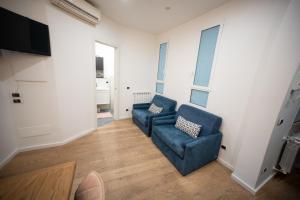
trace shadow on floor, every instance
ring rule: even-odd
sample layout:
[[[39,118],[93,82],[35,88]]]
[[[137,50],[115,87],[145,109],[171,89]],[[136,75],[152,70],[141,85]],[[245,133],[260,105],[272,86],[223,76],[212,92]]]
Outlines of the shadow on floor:
[[[280,199],[289,200],[300,199],[300,189],[299,191],[300,185],[300,169],[294,169],[291,174],[285,175],[278,173],[277,173],[275,177],[264,186],[257,194],[254,199],[256,200],[267,199],[282,200]]]

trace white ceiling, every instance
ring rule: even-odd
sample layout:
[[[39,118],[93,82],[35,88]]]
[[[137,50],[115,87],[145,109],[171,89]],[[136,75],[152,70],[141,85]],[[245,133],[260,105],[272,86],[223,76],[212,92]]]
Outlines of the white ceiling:
[[[210,10],[219,6],[229,0],[87,0],[94,5],[99,8],[104,15],[123,25],[143,30],[148,32],[155,33],[160,33],[169,29],[175,27],[196,17]]]

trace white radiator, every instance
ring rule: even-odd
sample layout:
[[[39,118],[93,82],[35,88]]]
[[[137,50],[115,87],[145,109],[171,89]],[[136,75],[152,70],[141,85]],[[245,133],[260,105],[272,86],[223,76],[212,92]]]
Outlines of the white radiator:
[[[279,170],[285,174],[290,173],[294,165],[298,152],[300,148],[299,133],[298,134],[298,138],[296,134],[294,137],[290,137],[286,138],[287,142],[283,151],[283,153],[280,160],[279,165],[281,169]]]
[[[151,92],[135,92],[133,93],[134,99],[134,104],[143,103],[148,103],[152,100],[152,96]]]

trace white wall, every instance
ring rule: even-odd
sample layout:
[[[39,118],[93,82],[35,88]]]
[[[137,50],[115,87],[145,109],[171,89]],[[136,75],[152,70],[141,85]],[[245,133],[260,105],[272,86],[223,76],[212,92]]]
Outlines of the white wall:
[[[241,179],[251,188],[257,190],[261,185],[266,180],[271,176],[274,171],[272,169],[278,158],[281,146],[282,137],[289,132],[272,132],[276,123],[277,118],[287,93],[290,84],[297,69],[300,65],[300,59],[299,55],[300,49],[300,43],[299,39],[300,31],[300,24],[295,22],[300,18],[299,10],[300,8],[300,1],[294,0],[289,5],[282,20],[280,20],[280,26],[274,33],[273,40],[265,54],[265,58],[261,63],[256,75],[255,83],[252,87],[246,114],[243,121],[244,136],[240,152],[239,151],[238,160],[234,173],[235,176]],[[268,169],[264,173],[264,168]],[[283,122],[285,123],[293,123],[292,122]]]
[[[0,167],[2,167],[9,159],[11,157],[15,154],[16,148],[17,147],[15,133],[16,131],[14,127],[13,120],[9,107],[9,101],[7,100],[10,100],[9,93],[7,89],[7,86],[4,80],[12,75],[11,71],[8,66],[3,59],[0,59],[0,113],[0,128],[1,126],[0,133]],[[2,56],[2,52],[0,52],[0,56]]]
[[[1,80],[0,83],[0,103],[1,101],[0,108],[0,128],[1,126],[0,135],[1,139],[0,140],[0,167],[8,161],[7,158],[8,155],[12,155],[14,154],[16,149],[15,134],[15,130],[13,124],[12,117],[10,113],[8,108],[9,108],[7,100],[7,96],[8,94],[5,87],[3,82]]]
[[[15,135],[18,148],[25,149],[42,146],[48,144],[57,144],[96,129],[95,84],[95,40],[109,44],[117,47],[119,54],[119,59],[117,63],[119,67],[119,84],[123,87],[119,87],[119,112],[121,118],[129,117],[131,113],[124,110],[127,108],[131,109],[132,103],[132,92],[137,90],[148,91],[149,85],[154,84],[154,75],[153,67],[156,63],[154,58],[155,54],[155,35],[149,34],[124,27],[108,19],[104,15],[100,24],[94,27],[64,12],[50,3],[46,0],[41,1],[35,0],[5,0],[0,2],[0,6],[49,25],[52,55],[51,57],[40,56],[15,52],[3,51],[0,60],[4,60],[13,70],[13,76],[4,79],[8,91],[15,90],[18,86],[24,98],[24,103],[19,105],[9,103],[10,112],[14,119],[14,125],[19,131]],[[24,138],[20,136],[29,125],[31,132],[37,131],[42,124],[45,135]],[[125,86],[130,86],[131,90],[126,90]],[[15,80],[21,80],[18,85]],[[5,102],[9,102],[8,97]]]
[[[219,24],[223,25],[221,36],[215,59],[215,64],[211,82],[212,86],[208,101],[207,110],[216,114],[223,118],[222,130],[223,134],[223,144],[227,146],[227,151],[221,150],[219,158],[223,161],[230,167],[234,167],[239,150],[242,137],[244,131],[241,125],[248,104],[248,100],[258,67],[270,38],[275,25],[278,25],[278,20],[282,15],[289,1],[254,0],[252,1],[231,1],[218,8],[211,11],[187,23],[160,35],[157,48],[161,42],[168,41],[169,45],[167,57],[165,84],[165,95],[178,101],[178,105],[189,102],[191,88],[193,81],[199,43],[201,30]]]

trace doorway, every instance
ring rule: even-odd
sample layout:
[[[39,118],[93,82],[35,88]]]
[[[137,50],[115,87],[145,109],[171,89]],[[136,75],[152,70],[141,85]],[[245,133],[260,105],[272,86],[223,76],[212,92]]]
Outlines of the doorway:
[[[257,185],[260,185],[265,179],[266,181],[268,177],[272,177],[278,171],[284,174],[291,174],[287,176],[284,176],[284,180],[294,182],[294,177],[300,177],[299,162],[299,155],[298,157],[299,147],[297,143],[300,143],[300,66],[299,66],[290,85],[288,90],[284,101],[282,105],[272,132],[267,149],[263,163],[260,170],[260,174]],[[292,184],[289,186],[294,187],[294,185]]]
[[[96,93],[96,105],[97,127],[99,127],[110,123],[114,120],[115,116],[115,105],[116,101],[115,88],[115,48],[111,46],[99,42],[95,42],[95,56],[96,62],[95,60],[96,66],[95,65],[96,73],[96,89],[95,87]]]

